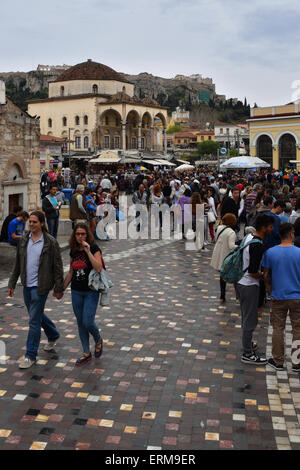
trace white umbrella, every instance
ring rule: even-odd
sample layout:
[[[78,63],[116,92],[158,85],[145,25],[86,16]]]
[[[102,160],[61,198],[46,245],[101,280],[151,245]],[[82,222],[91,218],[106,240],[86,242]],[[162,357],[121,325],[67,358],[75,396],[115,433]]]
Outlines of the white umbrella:
[[[188,164],[183,164],[181,165],[175,169],[175,171],[179,171],[179,172],[188,170],[192,170],[196,168],[192,165]]]
[[[239,157],[234,157],[227,160],[220,165],[221,170],[222,169],[246,169],[257,168],[270,167],[270,165],[264,161],[257,157],[245,156],[241,156]]]

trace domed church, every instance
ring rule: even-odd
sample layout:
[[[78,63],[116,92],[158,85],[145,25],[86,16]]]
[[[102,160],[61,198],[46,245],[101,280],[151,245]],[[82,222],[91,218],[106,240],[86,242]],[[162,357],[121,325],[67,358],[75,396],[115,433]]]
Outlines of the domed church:
[[[40,116],[41,134],[72,139],[71,148],[79,150],[88,150],[95,152],[102,150],[121,150],[124,154],[125,150],[166,151],[167,145],[166,135],[167,115],[167,108],[162,107],[154,100],[149,98],[139,99],[134,95],[134,85],[125,79],[112,68],[89,59],[66,70],[53,82],[49,82],[49,97],[45,99],[33,100],[28,102],[28,113],[32,116]]]

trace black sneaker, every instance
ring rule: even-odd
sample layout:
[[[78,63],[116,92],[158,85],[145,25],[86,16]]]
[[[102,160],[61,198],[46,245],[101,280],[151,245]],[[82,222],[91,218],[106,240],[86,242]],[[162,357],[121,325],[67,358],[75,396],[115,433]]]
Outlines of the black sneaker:
[[[241,358],[241,362],[249,364],[261,365],[265,365],[268,362],[266,358],[262,358],[257,355],[258,354],[253,353],[252,354],[248,354],[250,355],[243,354]]]
[[[284,371],[284,369],[283,365],[276,364],[276,363],[273,358],[269,358],[268,361],[268,365],[278,371]]]
[[[300,370],[300,364],[298,365],[293,365],[291,370],[294,372],[298,372],[299,374]]]
[[[75,364],[76,366],[80,366],[85,364],[89,362],[90,360],[91,362],[92,357],[91,353],[87,354],[84,354],[77,360]]]

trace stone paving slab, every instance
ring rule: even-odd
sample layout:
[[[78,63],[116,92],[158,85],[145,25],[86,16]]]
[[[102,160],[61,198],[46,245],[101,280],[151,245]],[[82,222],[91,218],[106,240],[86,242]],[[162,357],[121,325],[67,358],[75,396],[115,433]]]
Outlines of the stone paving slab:
[[[266,386],[266,368],[245,365],[240,362],[241,332],[239,309],[232,287],[228,291],[228,303],[220,305],[218,277],[209,265],[211,254],[185,251],[185,243],[181,241],[169,244],[157,242],[148,250],[140,250],[142,242],[134,242],[127,258],[109,256],[108,270],[114,282],[110,307],[99,308],[97,318],[104,340],[104,353],[101,359],[78,368],[74,364],[81,350],[69,292],[59,302],[50,295],[46,305],[46,312],[57,325],[61,336],[55,352],[45,353],[41,346],[38,364],[26,371],[19,370],[16,363],[24,352],[27,330],[27,313],[24,307],[21,287],[17,287],[15,299],[7,299],[5,289],[0,289],[0,339],[6,343],[6,356],[1,356],[0,373],[0,449],[118,449],[139,450],[155,448],[164,450],[241,449],[256,449],[297,448],[299,435],[294,431],[283,435],[281,429],[274,430],[273,410],[270,405],[270,392]],[[261,353],[265,352],[270,315],[265,310],[261,314],[256,334]],[[118,241],[110,241],[110,254],[103,245],[104,256],[118,254]],[[289,429],[293,429],[291,422],[296,423],[295,415],[289,417]],[[68,254],[64,252],[64,260],[67,264]]]

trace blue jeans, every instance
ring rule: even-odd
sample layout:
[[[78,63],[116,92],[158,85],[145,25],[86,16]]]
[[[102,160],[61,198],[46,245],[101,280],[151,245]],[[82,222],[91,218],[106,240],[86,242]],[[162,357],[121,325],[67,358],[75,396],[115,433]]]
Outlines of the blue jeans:
[[[34,360],[36,359],[41,337],[41,328],[43,328],[49,342],[55,341],[60,336],[54,324],[44,313],[44,309],[48,294],[42,295],[38,295],[38,287],[24,287],[23,291],[24,301],[29,314],[29,330],[27,340],[25,357]]]
[[[59,218],[57,217],[58,218],[53,218],[47,219],[47,223],[50,236],[51,234],[56,240],[57,236],[58,228]]]
[[[99,292],[90,290],[88,291],[80,291],[72,290],[72,304],[73,308],[77,321],[79,334],[83,349],[84,353],[90,353],[89,340],[89,333],[93,336],[95,343],[98,343],[101,339],[100,333],[98,328],[95,322],[95,317],[98,303],[99,299]]]

